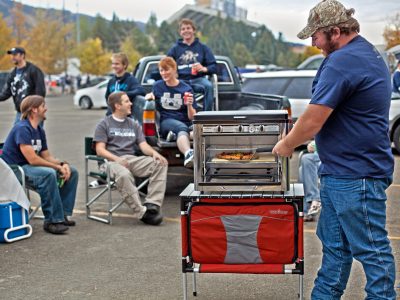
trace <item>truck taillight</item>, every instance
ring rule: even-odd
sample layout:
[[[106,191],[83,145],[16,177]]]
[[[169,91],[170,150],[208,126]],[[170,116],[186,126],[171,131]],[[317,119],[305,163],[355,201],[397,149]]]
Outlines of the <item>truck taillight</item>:
[[[153,110],[144,110],[143,113],[143,132],[145,136],[155,136],[156,134],[156,112]]]

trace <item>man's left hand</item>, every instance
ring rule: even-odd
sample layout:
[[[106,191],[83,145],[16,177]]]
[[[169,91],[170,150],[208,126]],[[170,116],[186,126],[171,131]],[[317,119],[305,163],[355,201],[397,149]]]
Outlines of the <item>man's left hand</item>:
[[[65,181],[69,180],[69,179],[71,175],[71,171],[70,167],[68,163],[64,163],[62,166],[62,176]]]

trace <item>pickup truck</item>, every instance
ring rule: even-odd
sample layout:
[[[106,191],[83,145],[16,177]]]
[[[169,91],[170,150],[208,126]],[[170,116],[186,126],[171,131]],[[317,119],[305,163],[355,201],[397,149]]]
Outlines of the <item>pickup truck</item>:
[[[284,109],[288,110],[290,116],[290,103],[287,97],[281,96],[250,93],[245,93],[241,91],[241,87],[242,81],[240,76],[229,57],[221,56],[216,56],[217,66],[217,74],[209,77],[214,87],[214,94],[215,110],[273,110]],[[157,115],[154,101],[147,101],[142,98],[137,97],[133,109],[133,114],[138,120],[142,122],[143,129],[147,142],[158,150],[161,154],[167,158],[170,166],[182,166],[184,158],[176,146],[176,142],[169,142],[159,136],[158,132]],[[146,91],[146,93],[151,92],[153,83],[157,80],[161,78],[158,71],[158,63],[163,56],[144,56],[138,63],[133,74]]]

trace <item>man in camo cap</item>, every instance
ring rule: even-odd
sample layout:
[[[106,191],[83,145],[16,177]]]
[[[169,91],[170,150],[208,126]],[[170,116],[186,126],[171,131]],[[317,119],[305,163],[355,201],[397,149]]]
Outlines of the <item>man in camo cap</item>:
[[[397,299],[394,287],[395,277],[395,263],[386,229],[386,190],[392,182],[394,164],[388,132],[388,117],[391,94],[390,74],[382,57],[372,44],[359,35],[360,25],[352,16],[356,10],[345,8],[339,1],[327,0],[321,2],[311,9],[307,25],[298,35],[302,40],[312,36],[312,45],[320,49],[326,56],[317,73],[312,86],[312,97],[309,105],[289,134],[274,146],[273,152],[282,156],[290,156],[296,147],[315,136],[321,162],[319,170],[321,186],[320,190],[322,207],[318,223],[317,234],[322,243],[323,249],[322,263],[310,299],[340,299],[344,292],[349,277],[353,259],[361,261],[367,280],[365,290],[367,299]]]

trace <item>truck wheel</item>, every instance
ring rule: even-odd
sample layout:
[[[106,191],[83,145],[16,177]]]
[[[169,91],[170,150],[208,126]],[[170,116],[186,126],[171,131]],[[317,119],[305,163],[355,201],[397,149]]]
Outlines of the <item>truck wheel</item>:
[[[398,125],[395,130],[393,136],[393,141],[395,148],[398,153],[400,153],[400,125]]]
[[[92,102],[90,98],[91,97],[85,96],[84,96],[80,99],[79,104],[80,108],[83,109],[90,109],[92,106]]]

